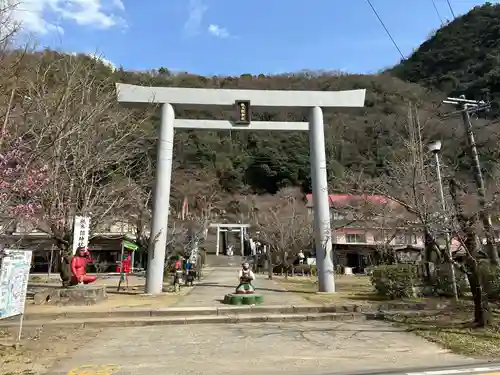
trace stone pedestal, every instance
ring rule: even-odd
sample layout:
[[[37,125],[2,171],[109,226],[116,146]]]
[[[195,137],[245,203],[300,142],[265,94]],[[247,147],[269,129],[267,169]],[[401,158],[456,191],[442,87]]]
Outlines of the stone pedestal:
[[[250,294],[229,294],[225,295],[223,302],[224,304],[235,305],[259,305],[264,303],[264,299],[263,295],[259,294],[252,293]]]
[[[47,289],[37,292],[34,296],[34,303],[37,305],[45,304],[56,305],[94,305],[107,299],[106,286],[74,286],[74,287],[55,289]]]

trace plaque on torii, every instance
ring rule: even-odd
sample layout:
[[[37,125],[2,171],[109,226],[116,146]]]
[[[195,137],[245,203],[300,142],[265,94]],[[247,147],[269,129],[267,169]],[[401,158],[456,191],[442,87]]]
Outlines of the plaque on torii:
[[[236,121],[234,122],[238,125],[249,125],[251,121],[251,116],[250,101],[248,100],[236,100],[237,115],[238,117]]]

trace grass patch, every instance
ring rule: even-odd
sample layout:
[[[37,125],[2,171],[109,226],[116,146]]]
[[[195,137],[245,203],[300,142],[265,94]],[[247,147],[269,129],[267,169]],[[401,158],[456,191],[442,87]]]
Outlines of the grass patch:
[[[384,298],[376,294],[371,284],[369,276],[348,276],[340,275],[335,277],[336,289],[336,294],[325,294],[316,292],[318,291],[317,277],[310,277],[300,276],[284,278],[285,277],[272,277],[280,286],[289,291],[297,294],[305,299],[314,303],[349,303],[356,304],[371,303],[384,300]]]
[[[390,320],[398,326],[406,328],[407,330],[456,353],[481,358],[496,358],[500,357],[500,333],[499,314],[498,310],[494,311],[494,323],[491,327],[485,328],[474,328],[471,322],[473,315],[473,308],[470,303],[464,302],[462,305],[448,311],[440,311],[437,315],[413,317],[396,315]]]

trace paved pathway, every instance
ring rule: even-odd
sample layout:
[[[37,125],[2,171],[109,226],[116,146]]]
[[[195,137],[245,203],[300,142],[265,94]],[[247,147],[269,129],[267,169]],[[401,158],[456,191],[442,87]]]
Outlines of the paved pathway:
[[[300,323],[217,325],[193,325],[138,327],[105,330],[95,340],[60,362],[48,375],[81,375],[85,372],[74,371],[78,367],[88,365],[86,375],[98,375],[98,366],[105,365],[118,371],[113,375],[148,375],[155,374],[184,375],[194,374],[213,375],[300,375],[339,374],[436,366],[444,366],[460,364],[473,364],[473,360],[452,354],[418,337],[380,322],[305,322]]]
[[[209,267],[206,277],[194,287],[192,291],[179,302],[176,306],[186,307],[219,306],[224,296],[229,293],[233,293],[238,283],[238,277],[239,265],[233,265],[229,266]],[[295,294],[286,291],[281,288],[273,281],[267,279],[267,275],[256,275],[256,281],[254,282],[257,292],[264,295],[264,300],[266,305],[304,305],[309,302]]]
[[[187,375],[193,374],[214,375],[299,375],[307,374],[312,375],[339,374],[436,366],[442,366],[475,363],[470,359],[452,354],[416,336],[378,321],[362,322],[296,322],[253,324],[186,325],[143,327],[125,327],[118,329],[107,329],[91,342],[60,362],[46,375],[93,375],[102,374],[125,375],[148,375],[152,374]],[[236,286],[239,264],[226,265],[222,263],[211,268],[205,279],[188,294],[179,306],[217,306],[224,294],[232,292]],[[259,275],[255,283],[259,292],[265,295],[265,304],[306,304],[305,300],[293,294],[282,291],[264,275]]]

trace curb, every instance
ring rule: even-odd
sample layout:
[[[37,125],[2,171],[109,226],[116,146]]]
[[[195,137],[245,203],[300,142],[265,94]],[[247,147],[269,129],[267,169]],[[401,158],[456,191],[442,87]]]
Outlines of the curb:
[[[89,328],[133,327],[168,325],[203,324],[228,324],[251,323],[268,323],[291,322],[320,321],[344,321],[365,320],[369,318],[363,313],[319,313],[317,314],[274,314],[268,315],[254,314],[215,316],[159,317],[143,317],[134,319],[106,318],[68,319],[46,321],[38,320],[25,321],[22,326],[39,327]],[[0,324],[0,327],[17,327],[20,323],[12,321]]]
[[[424,312],[393,311],[389,312],[380,311],[376,312],[338,312],[322,313],[254,314],[248,313],[244,314],[240,314],[169,316],[116,317],[96,318],[87,316],[80,319],[38,320],[25,320],[23,326],[40,327],[46,327],[95,328],[128,327],[166,325],[201,324],[226,324],[249,323],[267,323],[317,321],[354,321],[373,320],[386,321],[392,314],[405,315],[424,314],[434,314],[439,311],[429,310]],[[0,327],[17,327],[20,322],[13,320],[8,320],[0,323]]]
[[[94,311],[90,310],[84,311],[67,311],[59,313],[26,313],[24,321],[39,320],[80,319],[87,319],[89,315],[93,318],[115,318],[162,317],[212,316],[242,315],[240,314],[306,314],[329,313],[360,313],[362,312],[371,313],[379,311],[403,311],[420,312],[426,310],[439,310],[445,308],[442,306],[431,306],[420,303],[410,305],[397,303],[384,303],[380,304],[364,306],[360,305],[335,305],[331,304],[299,305],[274,305],[240,306],[200,307],[173,307],[154,309],[132,308],[118,308],[105,311]]]
[[[25,321],[38,320],[81,319],[85,319],[91,316],[94,318],[128,318],[151,317],[173,317],[206,316],[221,316],[251,314],[298,314],[362,312],[359,306],[353,305],[349,306],[323,305],[302,305],[294,306],[280,305],[266,306],[259,305],[257,306],[232,306],[210,307],[173,307],[154,309],[126,308],[119,308],[106,311],[67,311],[59,313],[37,313],[31,314],[27,313],[24,318]]]
[[[362,372],[358,371],[344,374],[345,375],[446,375],[473,374],[482,373],[482,375],[491,374],[493,372],[497,373],[500,369],[500,362],[496,360],[481,360],[471,359],[464,363],[460,363],[448,365],[428,367],[411,367],[391,370],[378,370],[367,372]],[[332,375],[330,374],[322,374],[325,375]]]

